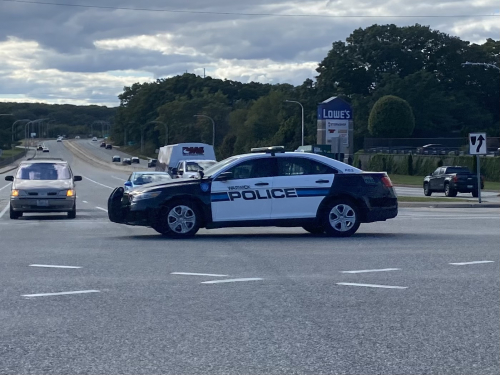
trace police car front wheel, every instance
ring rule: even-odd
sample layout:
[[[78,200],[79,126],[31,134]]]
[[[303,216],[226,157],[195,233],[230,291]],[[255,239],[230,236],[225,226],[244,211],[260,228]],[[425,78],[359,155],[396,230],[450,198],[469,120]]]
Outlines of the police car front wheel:
[[[157,231],[167,236],[179,238],[190,237],[196,234],[199,228],[200,215],[195,205],[190,202],[179,201],[171,204],[164,208],[161,213],[158,222],[152,227]]]
[[[339,237],[346,237],[350,236],[356,232],[360,225],[358,211],[356,205],[349,201],[338,200],[330,203],[323,212],[324,212],[322,220],[326,234]]]

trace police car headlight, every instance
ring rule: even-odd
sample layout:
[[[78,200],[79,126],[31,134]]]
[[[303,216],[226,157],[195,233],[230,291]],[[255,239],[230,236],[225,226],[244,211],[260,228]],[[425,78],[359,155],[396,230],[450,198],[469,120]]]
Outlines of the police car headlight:
[[[159,191],[155,191],[153,192],[148,192],[140,193],[132,195],[132,201],[137,201],[142,200],[155,198],[161,194],[161,192]]]

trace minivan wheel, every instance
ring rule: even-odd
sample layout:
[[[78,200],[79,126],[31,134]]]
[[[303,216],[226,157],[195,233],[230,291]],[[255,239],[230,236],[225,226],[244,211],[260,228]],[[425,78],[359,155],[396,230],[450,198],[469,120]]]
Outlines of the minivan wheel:
[[[76,218],[76,203],[73,207],[73,209],[67,213],[67,215],[68,219],[72,219]]]
[[[323,212],[322,219],[323,227],[327,235],[338,237],[348,237],[354,234],[358,229],[360,225],[360,217],[356,205],[348,200],[339,199],[331,202],[328,204]]]
[[[23,216],[23,212],[14,211],[11,205],[10,207],[10,219],[14,219],[14,220],[19,218]]]

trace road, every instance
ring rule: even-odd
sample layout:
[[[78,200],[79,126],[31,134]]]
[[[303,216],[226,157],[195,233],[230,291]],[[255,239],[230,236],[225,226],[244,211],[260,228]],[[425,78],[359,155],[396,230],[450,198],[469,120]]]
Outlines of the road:
[[[123,152],[118,148],[114,148],[110,150],[100,146],[101,140],[97,141],[93,141],[90,139],[81,139],[79,140],[70,140],[76,143],[87,151],[92,153],[96,157],[102,160],[107,162],[111,162],[114,155],[119,155],[123,161],[123,158],[129,158],[133,156]],[[140,162],[147,170],[147,159],[140,158]]]
[[[0,283],[0,374],[433,374],[498,374],[500,345],[499,256],[500,238],[498,209],[401,209],[396,220],[362,225],[354,237],[334,239],[310,235],[298,228],[246,228],[201,230],[195,238],[187,240],[165,239],[149,228],[123,226],[107,221],[106,200],[112,188],[121,184],[128,174],[101,170],[72,156],[62,143],[49,142],[50,154],[68,159],[75,174],[84,176],[77,186],[77,219],[69,220],[58,214],[30,215],[14,221],[6,213],[10,185],[0,175]]]
[[[423,193],[423,188],[411,187],[399,187],[398,185],[395,189],[398,196],[421,197],[425,197]],[[496,203],[500,202],[499,192],[487,191],[482,191],[481,194],[482,199],[486,202]],[[457,198],[461,198],[468,201],[472,201],[477,202],[479,198],[473,198],[470,193],[458,193]],[[431,198],[445,198],[444,192],[442,193],[437,192],[433,192]]]

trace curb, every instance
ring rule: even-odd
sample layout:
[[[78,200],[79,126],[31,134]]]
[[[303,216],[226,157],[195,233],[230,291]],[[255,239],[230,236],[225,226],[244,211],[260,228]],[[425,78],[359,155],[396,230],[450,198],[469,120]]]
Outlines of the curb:
[[[487,203],[489,202],[481,203],[454,203],[438,202],[434,203],[430,202],[429,203],[425,202],[398,202],[398,207],[407,208],[500,208],[500,203]]]
[[[65,140],[63,143],[73,155],[88,163],[100,168],[105,168],[106,170],[113,169],[117,171],[126,172],[132,172],[140,170],[144,170],[144,167],[138,168],[134,166],[121,166],[108,162],[103,161],[95,158],[84,151],[78,146],[72,143],[71,141]]]

